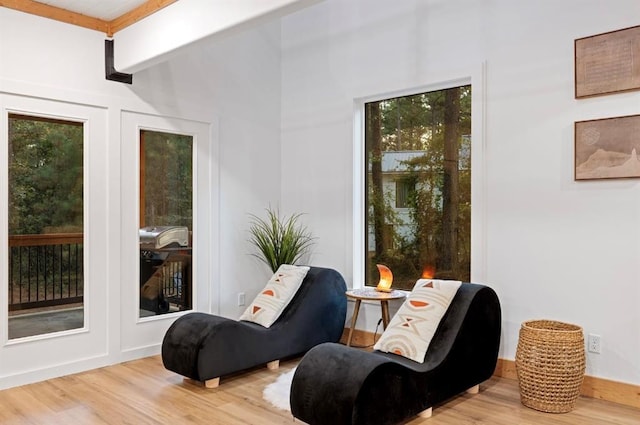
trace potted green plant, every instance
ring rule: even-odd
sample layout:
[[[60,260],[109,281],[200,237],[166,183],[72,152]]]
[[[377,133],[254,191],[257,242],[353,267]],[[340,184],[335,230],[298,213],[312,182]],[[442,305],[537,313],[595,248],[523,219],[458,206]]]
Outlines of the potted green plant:
[[[278,209],[273,210],[270,206],[267,210],[267,218],[263,219],[253,214],[249,214],[251,219],[250,226],[250,242],[256,246],[258,252],[252,254],[268,265],[274,273],[282,264],[295,264],[304,255],[308,253],[315,239],[307,228],[299,222],[302,213],[297,213],[287,217],[281,217]]]

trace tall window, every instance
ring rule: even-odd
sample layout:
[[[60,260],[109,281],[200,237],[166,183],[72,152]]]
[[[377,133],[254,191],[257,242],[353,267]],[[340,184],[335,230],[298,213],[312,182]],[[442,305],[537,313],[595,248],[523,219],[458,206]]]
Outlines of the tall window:
[[[376,285],[378,278],[376,264],[386,264],[394,273],[394,288],[411,289],[419,277],[432,277],[468,281],[470,277],[471,209],[471,86],[461,86],[448,89],[383,100],[365,104],[365,155],[367,175],[365,180],[366,242],[365,274],[368,285]]]
[[[84,327],[83,295],[84,291],[83,254],[83,123],[12,114],[8,121],[9,175],[8,223],[9,235],[9,307],[9,339],[18,338]]]
[[[191,261],[192,257],[193,203],[192,189],[193,185],[193,136],[145,130],[141,130],[140,136],[140,316],[146,316],[191,309],[192,303],[192,272]]]

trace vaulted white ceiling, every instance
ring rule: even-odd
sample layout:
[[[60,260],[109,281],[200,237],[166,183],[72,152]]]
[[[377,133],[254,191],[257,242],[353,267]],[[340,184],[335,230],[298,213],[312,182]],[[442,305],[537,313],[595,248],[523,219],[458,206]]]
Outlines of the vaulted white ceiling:
[[[112,20],[132,10],[146,2],[146,0],[37,0],[37,2],[82,14],[88,16],[108,21]]]

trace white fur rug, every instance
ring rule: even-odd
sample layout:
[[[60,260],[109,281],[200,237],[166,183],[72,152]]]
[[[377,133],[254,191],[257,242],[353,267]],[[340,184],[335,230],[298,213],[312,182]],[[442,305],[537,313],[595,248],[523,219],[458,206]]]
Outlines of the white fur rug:
[[[294,373],[295,373],[295,368],[288,372],[281,374],[274,383],[268,385],[263,392],[263,398],[276,408],[283,410],[290,411],[290,403],[289,399],[290,395],[290,389]]]

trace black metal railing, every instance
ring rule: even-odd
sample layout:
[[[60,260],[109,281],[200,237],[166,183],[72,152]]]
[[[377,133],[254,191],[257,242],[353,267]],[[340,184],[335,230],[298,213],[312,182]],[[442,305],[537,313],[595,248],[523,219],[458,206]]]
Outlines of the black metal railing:
[[[165,297],[178,298],[182,297],[183,283],[183,276],[184,268],[182,263],[177,261],[172,261],[163,265],[161,277],[163,292]]]
[[[21,310],[82,302],[84,286],[83,277],[83,233],[78,233],[61,234],[15,235],[9,236],[9,311]]]

